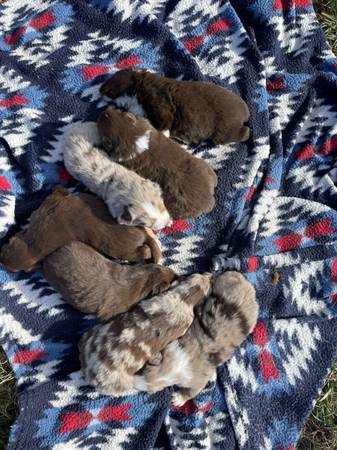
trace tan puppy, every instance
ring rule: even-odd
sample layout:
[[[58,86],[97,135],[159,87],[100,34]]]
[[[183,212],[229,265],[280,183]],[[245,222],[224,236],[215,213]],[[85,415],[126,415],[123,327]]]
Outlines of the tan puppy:
[[[59,248],[73,241],[81,241],[94,248],[101,253],[112,258],[128,260],[153,259],[157,264],[161,258],[161,254],[157,239],[151,230],[140,227],[133,227],[114,223],[103,201],[92,195],[86,194],[72,195],[64,188],[58,187],[43,202],[39,208],[32,213],[28,228],[24,231],[18,233],[10,239],[9,243],[3,246],[0,253],[0,261],[9,271],[16,272],[22,270],[27,272],[32,270],[47,256]]]
[[[228,360],[234,349],[240,345],[252,331],[257,321],[258,313],[258,305],[255,299],[255,290],[251,284],[247,282],[243,276],[236,272],[226,272],[214,276],[212,292],[210,297],[202,304],[197,307],[195,311],[196,316],[189,330],[177,340],[170,343],[162,352],[162,357],[157,357],[158,365],[147,364],[134,379],[134,387],[142,391],[155,392],[172,385],[177,384],[180,389],[173,397],[173,404],[182,405],[188,400],[194,397],[203,389],[214,374],[216,367]]]
[[[232,92],[220,86],[205,82],[175,80],[145,71],[137,71],[126,69],[117,72],[101,86],[100,92],[114,100],[125,94],[136,97],[140,104],[144,109],[149,119],[156,128],[161,131],[168,130],[171,136],[187,143],[197,143],[210,139],[216,144],[224,144],[234,142],[246,141],[249,137],[250,131],[246,124],[249,118],[249,111],[245,102],[238,96]]]
[[[167,290],[176,276],[172,269],[155,264],[135,265],[122,265],[111,261],[98,253],[92,248],[80,242],[75,241],[59,249],[46,258],[43,263],[43,274],[52,287],[61,293],[66,302],[82,312],[96,315],[98,320],[106,321],[117,315],[126,311],[132,306],[151,294],[155,295]]]
[[[112,108],[108,108],[100,114],[97,123],[103,146],[110,157],[117,160],[126,167],[133,170],[139,175],[159,184],[161,188],[165,205],[172,217],[184,219],[196,217],[203,213],[209,213],[213,208],[215,203],[214,196],[214,190],[217,183],[217,175],[206,162],[188,153],[176,142],[168,138],[154,128],[146,119],[121,112]]]
[[[144,300],[127,312],[120,315],[103,325],[98,325],[83,335],[79,344],[81,365],[86,380],[100,392],[107,395],[116,395],[124,393],[133,388],[134,382],[134,374],[143,367],[145,363],[169,344],[180,336],[184,334],[193,321],[193,307],[202,302],[210,289],[211,274],[195,274],[173,284],[169,290],[152,298]]]

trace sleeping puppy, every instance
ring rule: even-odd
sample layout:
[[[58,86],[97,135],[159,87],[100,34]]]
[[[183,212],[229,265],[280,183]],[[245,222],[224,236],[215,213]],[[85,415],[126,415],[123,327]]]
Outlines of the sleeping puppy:
[[[73,125],[66,133],[64,139],[64,161],[66,169],[76,179],[80,180],[86,187],[104,200],[113,218],[120,224],[145,226],[157,230],[169,225],[171,220],[168,212],[165,208],[160,187],[155,183],[145,179],[110,159],[105,152],[97,148],[99,137],[96,122],[87,122]]]
[[[215,372],[216,367],[228,360],[234,349],[240,345],[252,331],[257,321],[258,313],[258,305],[255,299],[255,291],[252,285],[246,281],[242,275],[236,272],[226,272],[214,277],[211,296],[202,304],[197,307],[195,312],[196,316],[191,326],[185,334],[177,340],[170,343],[161,353],[161,357],[156,357],[157,361],[162,361],[157,365],[147,364],[134,378],[134,387],[141,391],[155,392],[172,385],[177,384],[180,389],[173,395],[173,404],[182,405],[188,400],[195,397],[206,385]]]
[[[150,295],[155,295],[167,290],[176,276],[172,269],[155,264],[137,265],[121,265],[109,260],[90,247],[80,242],[75,241],[57,250],[45,259],[42,266],[44,275],[50,285],[62,295],[66,302],[83,313],[94,314],[101,321],[106,321],[117,315],[126,311],[133,305]]]
[[[59,248],[73,241],[79,241],[87,244],[106,256],[117,259],[129,260],[152,259],[157,264],[161,258],[161,253],[158,241],[152,231],[146,228],[125,226],[114,223],[102,200],[92,195],[88,194],[71,195],[65,188],[59,187],[54,190],[32,214],[28,228],[24,231],[19,232],[10,239],[9,243],[3,246],[0,253],[0,262],[11,272],[23,271],[28,272],[35,269],[39,262]]]
[[[212,140],[214,145],[245,141],[249,138],[250,130],[245,124],[249,118],[249,111],[247,105],[240,97],[228,90],[211,83],[196,81],[183,81],[172,79],[144,71],[135,71],[131,69],[125,69],[116,73],[101,86],[100,92],[113,100],[125,94],[137,97],[140,104],[144,109],[150,121],[160,131],[168,130],[171,136],[186,143],[197,143],[207,140]]]
[[[143,367],[146,362],[156,355],[171,342],[184,334],[193,321],[193,307],[203,301],[210,289],[211,274],[194,274],[178,282],[174,282],[169,290],[154,297],[144,300],[127,312],[119,315],[105,324],[98,325],[84,334],[79,343],[81,367],[87,382],[95,387],[100,393],[108,395],[116,395],[125,393],[134,387],[134,374]]]
[[[211,211],[214,206],[214,190],[217,183],[217,176],[208,164],[204,161],[191,155],[176,142],[168,138],[158,131],[144,118],[121,112],[110,107],[101,113],[98,119],[98,127],[103,147],[111,158],[115,159],[128,168],[133,170],[141,176],[159,184],[162,190],[165,206],[172,217],[182,219],[193,218]]]

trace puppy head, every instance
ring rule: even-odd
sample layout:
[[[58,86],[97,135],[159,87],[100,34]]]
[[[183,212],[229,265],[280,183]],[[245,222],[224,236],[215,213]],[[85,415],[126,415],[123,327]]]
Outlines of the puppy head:
[[[9,243],[3,246],[1,250],[0,257],[0,263],[4,265],[9,271],[13,272],[17,272],[22,270],[28,272],[34,269],[36,262],[30,253],[28,244],[24,240],[25,232],[20,232],[14,236],[10,239]]]
[[[239,273],[230,271],[222,274],[215,275],[212,290],[212,294],[198,311],[199,318],[205,332],[215,340],[222,336],[223,327],[230,322],[236,324],[240,329],[242,336],[246,337],[252,330],[256,323],[258,314],[258,305],[256,301],[255,290],[253,286]]]
[[[153,129],[148,121],[144,118],[135,116],[129,113],[118,111],[110,106],[99,115],[97,123],[98,130],[103,148],[109,156],[119,161],[131,159],[135,157],[139,154],[147,150],[149,143],[150,133]]]
[[[239,306],[246,301],[246,296],[247,298],[251,297],[255,299],[255,290],[253,286],[249,283],[241,273],[233,271],[226,271],[226,272],[214,275],[214,281],[212,291],[214,295],[220,297],[225,298],[232,302],[237,302]]]
[[[145,181],[149,182],[145,184],[144,189],[140,196],[134,202],[124,206],[120,211],[117,217],[117,222],[125,225],[144,226],[154,230],[159,230],[171,224],[171,218],[164,204],[162,197],[161,190],[158,185],[148,180]]]
[[[131,69],[125,69],[117,72],[109,79],[103,83],[100,89],[100,93],[114,99],[124,94],[132,95],[135,81],[135,72]]]

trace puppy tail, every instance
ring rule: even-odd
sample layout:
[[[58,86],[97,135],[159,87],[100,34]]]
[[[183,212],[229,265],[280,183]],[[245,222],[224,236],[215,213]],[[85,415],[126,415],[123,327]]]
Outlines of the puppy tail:
[[[155,234],[151,229],[147,228],[145,228],[145,233],[147,234],[147,238],[145,243],[148,245],[151,251],[152,257],[152,261],[157,264],[160,264],[162,260],[162,255],[159,241]]]

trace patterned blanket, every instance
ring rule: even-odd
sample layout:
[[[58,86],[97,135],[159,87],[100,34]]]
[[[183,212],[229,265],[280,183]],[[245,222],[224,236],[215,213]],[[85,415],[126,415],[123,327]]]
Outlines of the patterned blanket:
[[[0,219],[1,243],[25,224],[32,210],[38,206],[55,184],[61,183],[74,190],[84,189],[63,168],[61,138],[68,125],[77,120],[95,120],[106,103],[99,97],[99,86],[112,72],[125,67],[145,68],[175,78],[214,81],[240,94],[247,102],[251,111],[252,136],[246,144],[212,147],[203,144],[189,150],[210,162],[219,175],[215,211],[195,220],[177,220],[160,234],[167,263],[180,273],[233,268],[240,271],[255,285],[261,310],[258,324],[251,336],[197,398],[181,407],[170,407],[170,389],[154,395],[137,394],[114,398],[99,396],[81,377],[76,343],[83,332],[94,324],[93,318],[74,311],[50,288],[39,272],[12,274],[0,269],[0,337],[18,381],[19,415],[11,430],[9,449],[107,449],[144,450],[151,449],[294,450],[301,430],[337,354],[337,59],[333,56],[318,25],[310,0],[15,0],[6,1],[0,7],[0,110],[1,128],[0,151]]]

